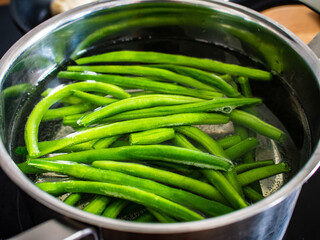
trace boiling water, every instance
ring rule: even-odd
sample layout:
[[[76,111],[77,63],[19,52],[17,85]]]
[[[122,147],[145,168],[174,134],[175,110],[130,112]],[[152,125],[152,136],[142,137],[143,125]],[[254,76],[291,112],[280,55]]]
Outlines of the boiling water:
[[[196,57],[209,58],[225,62],[260,68],[264,69],[262,64],[243,55],[223,47],[212,44],[178,39],[174,40],[159,39],[155,40],[145,39],[138,39],[127,42],[115,42],[106,44],[107,46],[101,46],[97,49],[90,50],[87,55],[99,52],[121,50],[136,50],[155,51],[187,55]],[[284,143],[280,144],[261,136],[258,136],[260,144],[256,151],[256,160],[273,159],[276,163],[283,162],[289,163],[293,170],[290,174],[280,174],[274,177],[271,177],[260,182],[264,196],[267,196],[279,189],[295,172],[299,163],[301,152],[301,145],[307,145],[300,140],[291,139],[292,132],[288,132],[285,127],[275,115],[273,112],[278,109],[274,107],[272,112],[266,105],[263,104],[256,108],[261,118],[288,133],[288,140]],[[24,100],[14,122],[12,123],[11,146],[10,146],[12,154],[15,147],[24,145],[23,129],[28,115],[36,103],[41,98],[41,94],[47,87],[52,87],[66,83],[56,77],[56,73],[60,70],[64,69],[68,63],[66,63],[46,78],[40,81],[29,96]],[[52,121],[41,124],[39,132],[39,141],[54,139],[60,138],[70,131],[70,128],[62,126],[61,121]],[[272,83],[256,83],[252,81],[252,89],[255,96],[264,98],[265,89],[270,89],[275,87],[284,89],[284,94],[293,95],[286,88],[284,82],[279,78],[275,78]],[[220,126],[198,126],[216,139],[233,133],[233,126],[231,123]],[[35,182],[52,180],[63,179],[66,177],[53,174],[38,175],[34,180]],[[299,111],[299,118],[304,120],[304,115],[296,99],[296,104]],[[304,125],[301,129],[304,135],[308,135],[307,127]],[[16,162],[25,161],[21,157],[15,156]],[[293,114],[290,109],[286,109],[289,111],[283,115]],[[269,104],[274,99],[264,99]],[[295,125],[293,122],[289,125]]]

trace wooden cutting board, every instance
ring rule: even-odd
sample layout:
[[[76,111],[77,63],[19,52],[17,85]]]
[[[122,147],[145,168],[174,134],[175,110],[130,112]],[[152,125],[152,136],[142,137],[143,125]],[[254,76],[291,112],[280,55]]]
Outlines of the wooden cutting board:
[[[286,5],[272,8],[264,11],[262,13],[271,18],[275,20],[290,30],[303,40],[304,42],[308,43],[320,30],[320,15],[319,15],[303,5]],[[0,0],[0,5],[9,4],[11,0]]]

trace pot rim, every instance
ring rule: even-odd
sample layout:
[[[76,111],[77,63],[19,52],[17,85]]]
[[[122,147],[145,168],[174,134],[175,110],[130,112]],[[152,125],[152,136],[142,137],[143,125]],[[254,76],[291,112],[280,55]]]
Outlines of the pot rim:
[[[0,147],[0,160],[1,166],[6,173],[21,189],[39,202],[57,212],[70,218],[92,225],[104,228],[128,232],[165,234],[182,233],[206,230],[220,227],[249,218],[270,208],[280,203],[292,193],[299,190],[302,186],[315,172],[320,165],[320,150],[319,143],[316,148],[308,161],[294,177],[276,192],[264,199],[248,207],[222,216],[206,219],[201,221],[165,224],[149,223],[136,223],[127,221],[111,219],[91,214],[67,205],[50,195],[45,193],[34,185],[19,169],[9,155],[1,140]],[[94,11],[98,11],[107,8],[135,3],[150,2],[149,0],[133,0],[127,1],[111,0],[113,1],[91,3],[71,10],[53,17],[36,27],[25,35],[13,45],[0,61],[0,79],[4,78],[12,63],[20,54],[32,44],[48,34],[54,29],[58,28],[65,24],[75,20]],[[320,73],[320,67],[319,60],[312,51],[305,43],[283,26],[271,19],[255,11],[234,3],[218,1],[218,0],[173,0],[170,2],[184,3],[208,7],[221,6],[245,15],[257,21],[264,27],[276,32],[283,37],[289,38],[290,44],[295,48],[304,53],[310,66],[314,73]]]

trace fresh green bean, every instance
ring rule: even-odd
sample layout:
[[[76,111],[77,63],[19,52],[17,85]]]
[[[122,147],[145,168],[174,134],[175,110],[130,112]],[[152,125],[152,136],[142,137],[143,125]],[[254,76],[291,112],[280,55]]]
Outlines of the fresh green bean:
[[[126,120],[152,117],[163,116],[181,113],[209,112],[214,111],[227,113],[231,112],[234,108],[253,104],[257,104],[261,103],[261,99],[249,98],[217,98],[210,100],[197,103],[191,103],[169,106],[162,106],[144,109],[128,111],[118,114],[101,121],[112,122]],[[74,126],[78,120],[85,115],[75,115],[64,118],[64,123],[68,125]]]
[[[115,135],[117,136],[108,137],[97,140],[94,144],[92,148],[95,149],[101,149],[106,148],[108,147],[116,141],[122,136],[120,135]]]
[[[128,146],[131,144],[126,140],[118,139],[109,146],[110,148],[114,148]]]
[[[221,172],[213,170],[202,170],[202,172],[206,177],[221,193],[232,205],[235,209],[242,208],[248,206],[248,205],[238,191],[236,191],[240,189],[238,181],[233,181],[231,184]],[[199,129],[189,126],[184,127],[180,127],[174,128],[178,131],[200,143],[210,152],[218,156],[227,156],[221,147],[209,136],[205,133]],[[231,185],[233,184],[236,186]],[[229,176],[232,177],[234,176]]]
[[[178,222],[175,219],[169,216],[158,211],[156,211],[152,209],[148,209],[149,212],[161,223],[173,223]]]
[[[89,202],[89,204],[85,206],[82,210],[88,212],[93,213],[91,214],[101,215],[104,210],[111,200],[111,198],[107,196],[98,195],[94,197],[94,199]]]
[[[100,149],[96,149],[85,151],[77,152],[54,156],[45,159],[53,161],[56,160],[62,160],[86,163],[90,163],[94,161],[105,160],[134,160],[155,161],[153,160],[189,165],[201,168],[216,169],[227,171],[231,169],[233,165],[232,162],[227,159],[210,154],[192,150],[173,146],[163,145],[134,145],[128,146],[114,148]]]
[[[184,189],[197,194],[216,201],[224,202],[223,198],[217,190],[212,186],[206,183],[175,173],[135,163],[131,163],[108,161],[96,161],[92,163],[93,167],[99,168],[107,170],[111,170],[120,172],[138,177],[149,179],[166,184],[179,188]]]
[[[115,199],[106,207],[102,214],[102,216],[112,218],[117,218],[120,213],[130,202],[126,200],[122,199]]]
[[[47,171],[43,170],[42,170],[38,168],[36,168],[32,166],[28,165],[27,161],[24,162],[20,163],[17,164],[17,165],[20,170],[25,174],[37,174],[42,173]]]
[[[239,194],[242,197],[244,197],[244,192],[243,194],[242,186],[240,184],[238,180],[237,174],[234,168],[233,169],[227,172],[223,172],[223,174],[225,177],[233,187]]]
[[[34,107],[27,121],[25,128],[25,140],[26,146],[28,150],[29,155],[32,157],[38,156],[40,153],[38,146],[38,131],[40,122],[42,118],[45,113],[50,107],[52,105],[61,99],[70,95],[74,89],[89,91],[95,91],[113,95],[120,98],[125,98],[131,96],[122,89],[116,86],[108,84],[95,82],[82,82],[80,83],[76,83],[68,85],[55,92],[44,98]]]
[[[137,219],[132,220],[135,222],[156,222],[157,219],[149,212],[146,212],[144,213],[136,218]]]
[[[281,173],[285,173],[290,171],[290,167],[285,163],[281,163],[277,164],[273,164],[273,165],[256,168],[242,173],[238,175],[238,177],[239,181],[242,186],[245,186],[249,184],[268,177],[276,175]]]
[[[237,174],[239,174],[252,169],[260,167],[267,166],[274,164],[274,162],[271,158],[270,160],[262,160],[254,162],[248,163],[242,163],[234,166],[235,171],[236,169]]]
[[[209,170],[201,170],[208,179],[222,194],[230,203],[235,209],[238,209],[247,207],[248,205],[244,199],[230,183],[224,176],[221,172],[217,171]]]
[[[121,100],[110,104],[101,108],[100,108],[93,112],[86,115],[77,122],[81,126],[87,126],[98,121],[103,118],[104,118],[123,112],[136,109],[147,108],[162,105],[177,105],[185,103],[195,102],[202,101],[201,99],[176,95],[155,94],[133,97]]]
[[[164,65],[158,64],[160,65],[151,65],[151,67],[157,67],[166,69],[177,72],[177,73],[186,75],[205,83],[216,88],[221,91],[225,94],[230,97],[239,97],[240,93],[229,84],[223,79],[217,75],[213,73],[208,72],[193,68],[183,66],[173,65]]]
[[[147,179],[140,178],[117,172],[108,170],[104,170],[95,168],[81,164],[69,162],[53,162],[42,160],[30,160],[29,163],[40,168],[51,170],[69,175],[75,177],[93,181],[106,182],[114,184],[119,184],[128,186],[155,194],[175,202],[203,212],[204,213],[213,216],[224,214],[232,211],[232,209],[218,202],[204,198],[186,191],[180,189],[176,189]]]
[[[82,195],[83,194],[77,193],[72,193],[64,200],[64,204],[65,203],[69,205],[73,206],[81,199]]]
[[[245,127],[262,135],[281,142],[285,140],[286,136],[284,132],[277,128],[263,121],[259,118],[251,114],[238,110],[233,110],[229,115],[231,120],[235,123],[236,123]]]
[[[242,77],[242,76],[238,78],[238,81],[241,87],[243,96],[248,97],[252,97],[252,93],[249,81],[247,77]]]
[[[248,130],[248,129],[237,124],[234,124],[234,130],[235,134],[240,136],[241,140],[243,140],[249,137]]]
[[[174,129],[178,132],[179,132],[188,137],[202,144],[208,151],[217,156],[225,158],[228,158],[228,156],[217,142],[207,134],[201,130],[195,127],[191,126],[181,126],[179,127],[175,127]]]
[[[223,138],[217,140],[217,143],[224,149],[226,149],[240,142],[241,141],[241,137],[238,135],[230,135],[228,136],[227,136]]]
[[[94,80],[99,82],[103,82],[116,85],[121,87],[128,88],[140,89],[156,91],[157,92],[196,97],[206,99],[211,99],[217,97],[222,97],[221,93],[206,90],[198,89],[193,89],[173,84],[169,83],[157,82],[145,77],[132,77],[116,75],[106,74],[100,74],[88,72],[76,72],[62,71],[57,74],[59,78],[71,79],[81,81],[89,79]]]
[[[87,93],[82,91],[76,90],[73,91],[73,96],[77,97],[82,100],[86,102],[92,103],[92,104],[100,106],[106,105],[115,102],[119,100],[117,99],[111,98],[97,95],[95,94]]]
[[[264,196],[258,192],[256,191],[252,188],[248,186],[244,186],[246,187],[243,187],[243,191],[246,197],[252,201],[255,202],[257,202],[264,199]]]
[[[183,85],[200,89],[205,89],[215,91],[215,89],[210,87],[210,86],[205,84],[200,81],[198,81],[191,77],[183,75],[181,75],[165,69],[159,69],[146,66],[136,66],[132,65],[128,66],[124,65],[101,65],[97,66],[70,66],[66,69],[69,71],[73,71],[77,72],[88,71],[100,73],[124,74],[143,76],[156,77],[162,79],[166,79]]]
[[[71,95],[69,96],[59,100],[59,102],[67,104],[80,104],[84,102],[80,99],[74,96]],[[51,94],[49,93],[53,93],[58,89],[48,88],[41,94],[42,97],[46,97]]]
[[[81,58],[76,60],[76,64],[84,64],[102,62],[132,62],[153,63],[176,64],[207,70],[214,72],[225,74],[225,73],[238,76],[245,76],[253,79],[262,80],[272,80],[272,73],[261,70],[237,65],[224,63],[217,61],[209,59],[203,59],[192,57],[180,55],[163,53],[155,52],[131,51],[115,51],[102,54]]]
[[[173,144],[176,146],[182,147],[197,151],[201,151],[198,149],[191,143],[186,138],[183,134],[177,132],[176,131],[175,136],[172,140]]]
[[[60,119],[66,116],[82,113],[92,110],[96,108],[96,106],[91,104],[82,103],[82,104],[73,105],[69,106],[62,107],[54,109],[50,109],[44,114],[42,120],[40,121],[48,121],[53,120]]]
[[[94,145],[99,141],[103,141],[103,139],[99,139],[99,140],[94,139],[94,140],[89,141],[77,144],[60,149],[55,152],[60,153],[66,153],[84,151],[94,149]],[[49,147],[53,145],[55,145],[55,141],[50,141],[46,142],[39,142],[39,144],[38,145],[40,150],[44,148]],[[19,147],[15,148],[15,154],[22,155],[28,155],[28,151],[27,151],[26,147]]]
[[[41,150],[38,154],[33,153],[32,156],[37,157],[56,151],[62,148],[80,143],[86,141],[119,135],[140,131],[148,130],[156,128],[182,125],[199,124],[221,124],[229,122],[229,118],[220,114],[208,113],[189,113],[187,114],[177,114],[164,117],[160,117],[139,119],[126,121],[105,125],[90,128],[67,136],[61,139],[46,142],[46,147]]]
[[[140,132],[132,133],[129,136],[129,141],[131,145],[151,144],[158,144],[171,139],[175,137],[175,131],[171,128],[157,128],[159,129],[154,129]]]
[[[181,220],[185,221],[189,221],[200,220],[204,218],[197,213],[183,206],[178,204],[159,196],[133,187],[127,186],[108,183],[87,181],[66,181],[64,182],[45,182],[36,184],[39,188],[48,193],[53,195],[69,192],[90,193],[109,196],[124,199],[138,203],[146,206],[156,210],[162,211],[169,215]]]
[[[259,141],[255,138],[251,137],[248,138],[243,140],[237,144],[225,150],[225,152],[229,158],[229,159],[234,160],[240,157],[246,153],[254,149],[259,145]]]

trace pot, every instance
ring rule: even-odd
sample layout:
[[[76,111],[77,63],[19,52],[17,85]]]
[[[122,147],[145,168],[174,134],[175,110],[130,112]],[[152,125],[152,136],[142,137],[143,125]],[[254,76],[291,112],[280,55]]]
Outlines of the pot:
[[[1,166],[9,177],[25,192],[42,205],[65,219],[73,226],[74,222],[92,226],[99,232],[99,237],[107,239],[265,239],[281,239],[286,229],[302,186],[309,179],[319,166],[320,113],[317,108],[320,97],[319,81],[320,65],[318,59],[308,46],[282,26],[254,11],[236,4],[218,1],[197,0],[193,1],[132,1],[99,2],[81,7],[59,15],[50,19],[29,32],[23,37],[5,54],[0,63],[1,95],[1,144],[0,148]],[[265,67],[274,73],[276,80],[269,83],[257,83],[252,87],[256,95],[263,98],[268,109],[275,114],[286,128],[291,138],[292,149],[280,149],[287,158],[278,161],[295,160],[290,162],[293,171],[283,180],[285,184],[277,191],[265,199],[246,208],[226,215],[195,222],[168,224],[134,223],[125,221],[109,219],[87,213],[64,204],[55,198],[41,191],[15,165],[22,160],[13,155],[15,144],[22,141],[19,134],[23,127],[18,127],[17,122],[25,120],[28,107],[25,103],[37,101],[33,97],[47,82],[48,78],[54,78],[54,73],[70,60],[70,56],[75,57],[97,50],[136,49],[166,51],[175,51],[200,56],[211,54],[232,62],[235,56],[244,61],[249,61]],[[121,18],[121,13],[133,9],[141,12],[130,18],[142,20],[142,25],[125,26],[122,31],[112,32],[105,36],[97,38],[94,44],[96,48],[87,50],[78,47],[80,42],[91,33],[104,26],[115,24],[109,19],[100,16],[107,14],[117,20]],[[160,15],[158,24],[151,26],[143,23],[143,19],[148,15],[143,12],[160,5],[168,10],[163,10],[165,15],[169,9],[187,10],[178,16],[176,23],[162,24]],[[25,91],[17,92],[9,95],[5,90],[14,85],[23,84]],[[84,234],[93,234],[93,230],[89,227]],[[37,88],[28,88],[37,84]]]

